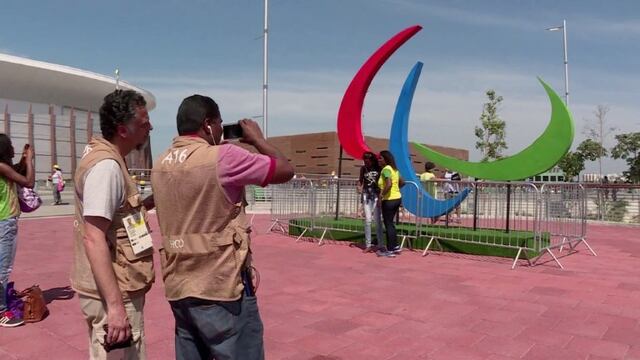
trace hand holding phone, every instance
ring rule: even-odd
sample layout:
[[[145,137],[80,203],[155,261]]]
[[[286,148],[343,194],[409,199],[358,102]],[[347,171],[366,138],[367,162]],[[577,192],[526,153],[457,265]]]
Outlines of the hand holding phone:
[[[110,343],[108,340],[108,324],[104,324],[103,328],[105,332],[104,339],[102,344],[106,352],[110,352],[111,350],[130,347],[132,344],[133,340],[133,336],[131,330],[129,333],[129,337],[122,341],[114,343]],[[129,325],[130,331],[131,329],[131,325]]]
[[[243,130],[239,123],[235,123],[237,124],[231,124],[223,125],[223,139],[226,140],[232,140],[239,139],[243,137]]]
[[[26,158],[29,159],[33,157],[33,150],[30,145],[28,143],[24,145],[24,146],[22,154],[22,158]]]
[[[243,130],[243,135],[241,141],[248,144],[253,145],[260,141],[264,141],[264,136],[258,124],[253,120],[247,119],[243,119],[238,122]]]

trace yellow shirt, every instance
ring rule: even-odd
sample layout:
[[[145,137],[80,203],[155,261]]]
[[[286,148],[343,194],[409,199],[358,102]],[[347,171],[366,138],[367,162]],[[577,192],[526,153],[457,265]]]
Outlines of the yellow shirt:
[[[425,172],[420,175],[420,180],[423,185],[425,189],[432,197],[436,196],[436,185],[432,180],[436,178],[435,174],[434,174],[430,172]]]
[[[387,194],[381,200],[393,200],[400,199],[402,196],[400,191],[399,184],[400,175],[398,170],[394,170],[391,166],[387,165],[382,169],[380,177],[378,181],[378,185],[382,192],[385,186],[386,179],[389,178],[391,179],[391,188]]]

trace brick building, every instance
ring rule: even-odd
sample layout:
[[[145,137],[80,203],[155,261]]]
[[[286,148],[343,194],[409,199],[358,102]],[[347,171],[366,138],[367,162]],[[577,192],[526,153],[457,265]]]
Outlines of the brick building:
[[[328,175],[333,172],[338,173],[340,146],[336,131],[315,133],[270,137],[269,142],[277,146],[289,159],[293,164],[296,174],[317,174]],[[342,177],[356,177],[359,173],[359,169],[362,164],[361,160],[355,160],[344,152],[342,164]],[[434,149],[450,156],[465,160],[469,158],[469,150],[431,145],[427,145]],[[388,139],[366,136],[364,141],[376,152],[388,149]],[[410,152],[416,173],[424,172],[424,164],[426,160],[410,144]]]

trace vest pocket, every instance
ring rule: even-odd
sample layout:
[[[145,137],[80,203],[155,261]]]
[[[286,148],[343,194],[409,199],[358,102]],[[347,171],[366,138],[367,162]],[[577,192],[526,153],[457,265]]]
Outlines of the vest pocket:
[[[149,249],[137,255],[134,254],[128,238],[118,238],[115,253],[115,263],[114,270],[120,286],[121,290],[126,291],[135,291],[143,289],[153,282],[154,278],[153,257],[153,250]]]

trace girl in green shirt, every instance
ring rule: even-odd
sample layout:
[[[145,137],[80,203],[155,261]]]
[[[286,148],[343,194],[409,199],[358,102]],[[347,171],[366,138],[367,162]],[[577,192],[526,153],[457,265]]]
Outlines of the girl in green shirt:
[[[20,211],[17,193],[16,184],[25,187],[33,187],[35,178],[33,162],[33,152],[29,144],[25,145],[20,163],[13,165],[14,150],[10,138],[5,134],[0,134],[0,327],[15,327],[23,324],[23,320],[17,317],[7,309],[6,288],[15,258],[16,251],[17,221]]]

